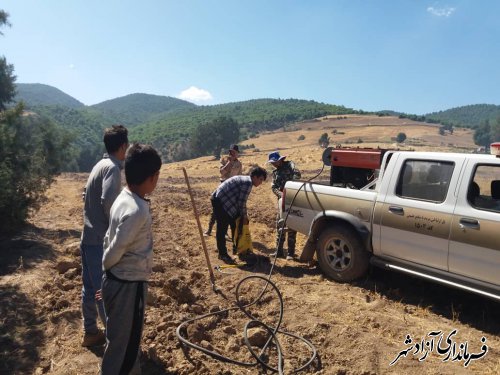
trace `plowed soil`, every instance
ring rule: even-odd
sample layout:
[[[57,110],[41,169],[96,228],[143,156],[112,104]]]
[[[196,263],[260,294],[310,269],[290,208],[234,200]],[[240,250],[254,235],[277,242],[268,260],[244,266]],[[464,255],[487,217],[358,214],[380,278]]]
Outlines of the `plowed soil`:
[[[325,278],[316,264],[278,259],[271,277],[283,297],[283,314],[280,330],[305,338],[313,344],[319,355],[302,373],[316,374],[500,374],[500,305],[488,299],[395,273],[372,268],[364,279],[348,284],[340,284]],[[270,180],[252,191],[248,205],[256,263],[251,266],[214,270],[217,293],[213,290],[197,225],[181,167],[186,167],[202,226],[206,228],[211,209],[209,195],[217,186],[218,161],[209,156],[198,159],[163,165],[158,189],[150,196],[153,219],[155,268],[150,283],[142,345],[143,374],[248,374],[267,373],[260,366],[246,367],[217,360],[180,344],[175,331],[181,323],[208,313],[229,309],[224,313],[209,316],[186,326],[183,335],[196,344],[236,361],[253,362],[244,340],[244,327],[251,319],[238,306],[234,295],[241,279],[251,275],[268,277],[272,265],[267,256],[275,250],[275,229],[276,201],[270,189]],[[47,200],[18,234],[0,238],[0,374],[98,374],[103,347],[89,349],[81,347],[82,325],[80,309],[81,275],[79,245],[82,223],[81,191],[88,174],[62,174],[47,193]],[[404,131],[409,138],[405,147],[439,150],[474,149],[471,131],[457,129],[453,135],[439,136],[437,127],[390,118],[358,117],[325,119],[298,125],[290,130],[266,134],[243,143],[256,146],[245,150],[240,159],[246,172],[254,165],[266,166],[267,153],[276,149],[297,163],[305,180],[320,173],[322,149],[317,146],[317,138],[326,131],[334,144],[363,139],[361,146],[391,147],[398,132]],[[303,342],[283,334],[277,334],[284,355],[284,373],[290,373],[307,362],[311,352]],[[248,308],[250,315],[274,327],[280,318],[277,294],[269,286],[260,302]],[[238,287],[242,301],[251,301],[263,288],[263,279],[251,279]],[[212,269],[221,263],[217,260],[215,237],[205,238]],[[478,355],[487,347],[487,354],[467,362],[460,344],[467,345],[467,352]],[[276,346],[269,352],[269,364],[276,365]],[[299,256],[306,237],[299,234],[297,250]],[[252,330],[252,342],[258,346],[259,334]],[[328,171],[323,171],[317,180],[328,180]],[[389,366],[402,352],[412,348],[394,364]],[[305,135],[305,140],[297,141],[299,135]],[[439,336],[441,352],[437,347]]]

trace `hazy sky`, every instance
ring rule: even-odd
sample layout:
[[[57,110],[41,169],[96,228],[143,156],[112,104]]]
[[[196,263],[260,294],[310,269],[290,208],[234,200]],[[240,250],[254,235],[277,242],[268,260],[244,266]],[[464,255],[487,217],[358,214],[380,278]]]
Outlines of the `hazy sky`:
[[[0,51],[14,67],[19,83],[42,83],[54,86],[88,105],[137,92],[177,97],[207,105],[261,98],[301,98],[371,111],[387,109],[419,114],[470,104],[500,104],[500,0],[462,0],[440,1],[408,0],[156,0],[2,0],[0,8],[9,13],[12,27],[0,29]]]

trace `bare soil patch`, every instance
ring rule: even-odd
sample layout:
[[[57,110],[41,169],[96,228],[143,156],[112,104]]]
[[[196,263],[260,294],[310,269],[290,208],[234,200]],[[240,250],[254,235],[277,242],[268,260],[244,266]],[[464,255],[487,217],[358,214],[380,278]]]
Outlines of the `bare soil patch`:
[[[364,279],[352,284],[340,284],[326,279],[315,265],[278,259],[272,278],[281,292],[284,300],[283,330],[306,338],[316,346],[319,358],[305,373],[318,374],[500,374],[500,305],[487,299],[398,274],[375,269]],[[255,266],[245,269],[226,269],[224,273],[215,272],[216,282],[222,293],[216,295],[211,288],[206,263],[181,168],[187,169],[202,222],[206,227],[211,208],[208,196],[217,185],[218,161],[208,157],[163,166],[159,186],[152,196],[155,249],[155,266],[151,282],[142,349],[143,374],[244,374],[263,373],[259,367],[247,368],[217,361],[197,351],[183,350],[175,334],[177,326],[188,319],[235,306],[235,289],[241,279],[251,274],[266,276],[271,268],[265,257],[274,250],[276,202],[268,182],[253,190],[249,200],[249,213],[255,253],[260,259]],[[103,348],[89,350],[81,347],[81,327],[80,306],[81,272],[78,247],[82,218],[81,190],[87,178],[86,174],[63,174],[48,192],[48,200],[32,218],[29,225],[16,235],[0,239],[0,314],[2,321],[0,328],[0,374],[98,374]],[[316,143],[325,126],[345,126],[343,135],[332,136],[334,144],[359,136],[388,139],[403,128],[409,138],[419,136],[424,144],[418,147],[449,150],[441,142],[473,146],[470,133],[456,131],[452,142],[447,142],[452,136],[439,136],[436,129],[423,125],[402,124],[393,118],[382,118],[372,133],[375,118],[357,118],[314,122],[298,130],[266,134],[243,143],[253,143],[258,150],[248,149],[241,157],[245,172],[254,164],[265,165],[268,152],[278,148],[298,165],[306,179],[321,171],[321,150]],[[237,360],[248,362],[251,358],[243,342],[243,329],[249,318],[237,309],[221,316],[209,317],[189,326],[186,333],[194,342]],[[463,360],[447,360],[435,350],[419,362],[423,354],[408,354],[392,366],[388,366],[401,351],[410,347],[404,343],[407,335],[417,342],[433,331],[442,331],[446,338],[455,328],[457,332],[453,339],[457,345],[467,342],[469,352],[480,353],[482,336],[486,338],[489,353],[465,367]],[[299,342],[280,336],[285,356],[285,374],[308,359],[308,350]],[[259,305],[252,308],[252,314],[271,325],[278,319],[278,303],[271,292]],[[214,237],[208,237],[207,243],[212,265],[218,265]],[[298,253],[306,238],[298,235]],[[436,132],[437,141],[431,138],[429,128]],[[306,136],[305,141],[296,141],[300,133]],[[328,179],[328,170],[318,178]],[[256,284],[246,292],[258,290]]]

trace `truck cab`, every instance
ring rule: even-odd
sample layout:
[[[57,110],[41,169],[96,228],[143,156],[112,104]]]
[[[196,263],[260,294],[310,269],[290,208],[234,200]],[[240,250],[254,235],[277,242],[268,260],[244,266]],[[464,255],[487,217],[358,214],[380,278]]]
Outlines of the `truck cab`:
[[[373,255],[386,260],[388,264],[395,263],[435,275],[441,274],[461,282],[476,284],[482,287],[500,286],[500,243],[497,232],[500,228],[500,159],[490,155],[479,155],[432,153],[402,153],[393,155],[391,169],[400,173],[391,173],[390,177],[382,180],[373,212],[372,239]]]

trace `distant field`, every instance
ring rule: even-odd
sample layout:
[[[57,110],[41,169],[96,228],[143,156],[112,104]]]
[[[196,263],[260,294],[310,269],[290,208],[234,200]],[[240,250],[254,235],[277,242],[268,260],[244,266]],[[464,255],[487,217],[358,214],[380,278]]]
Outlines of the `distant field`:
[[[320,160],[322,150],[317,143],[322,133],[327,133],[330,138],[330,146],[339,145],[355,147],[370,147],[393,148],[451,152],[472,152],[477,148],[473,141],[473,131],[469,129],[456,128],[452,134],[440,135],[438,125],[412,121],[395,117],[389,117],[346,115],[337,120],[337,116],[326,117],[318,120],[305,122],[293,125],[286,128],[262,134],[258,137],[242,142],[243,146],[254,144],[256,149],[263,153],[275,150],[281,150],[291,158],[304,164],[312,164],[308,168]],[[396,144],[395,139],[399,132],[404,132],[408,136],[404,144]],[[306,138],[301,141],[297,140],[302,134]],[[245,151],[245,155],[252,153],[252,149]]]

